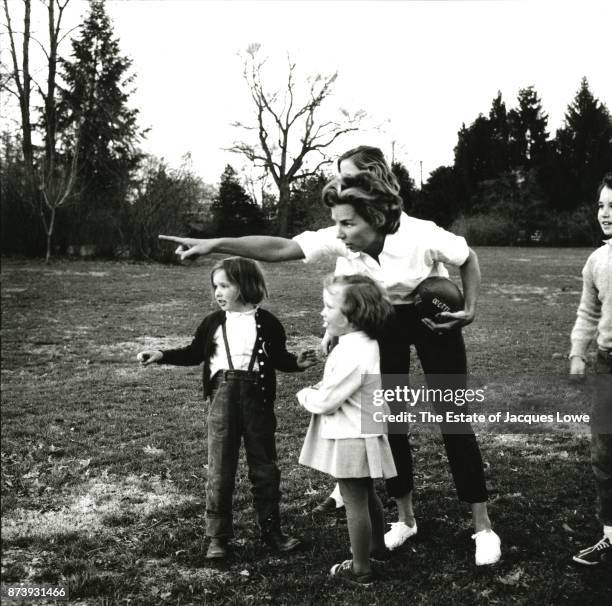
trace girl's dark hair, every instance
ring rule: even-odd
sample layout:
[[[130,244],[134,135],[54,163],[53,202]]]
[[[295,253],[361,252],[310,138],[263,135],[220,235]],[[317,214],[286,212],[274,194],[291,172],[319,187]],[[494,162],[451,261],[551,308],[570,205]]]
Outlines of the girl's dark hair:
[[[380,337],[387,323],[394,314],[394,310],[381,286],[368,276],[359,274],[353,275],[328,275],[324,282],[326,290],[333,291],[335,286],[342,290],[343,298],[341,309],[343,313],[355,328],[362,330],[371,338],[376,339]]]
[[[239,290],[239,301],[243,303],[256,304],[260,303],[264,298],[268,297],[268,293],[263,273],[258,263],[250,259],[236,256],[224,259],[216,264],[213,268],[210,275],[211,286],[214,292],[214,286],[213,279],[216,272],[220,270],[224,270],[229,281],[237,286]]]
[[[612,172],[608,172],[610,173],[605,174],[598,188],[597,193],[597,197],[599,200],[599,196],[600,196],[603,189],[606,188],[612,189]]]
[[[382,151],[376,147],[363,145],[351,149],[342,154],[337,161],[338,172],[341,172],[341,163],[345,160],[351,160],[359,171],[366,171],[371,173],[384,182],[390,190],[395,193],[399,193],[400,187],[396,177],[389,166]]]
[[[368,171],[362,171],[351,176],[336,177],[327,183],[322,192],[323,203],[330,208],[340,204],[350,204],[354,208],[356,213],[376,230],[385,235],[395,233],[399,227],[402,208],[402,198],[383,181]]]

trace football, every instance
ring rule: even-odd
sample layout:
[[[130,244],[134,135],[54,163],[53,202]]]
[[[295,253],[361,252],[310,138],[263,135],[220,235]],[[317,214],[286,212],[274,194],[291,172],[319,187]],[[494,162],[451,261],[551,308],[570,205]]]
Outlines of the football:
[[[440,319],[436,319],[437,314],[444,312],[455,312],[463,309],[464,305],[464,299],[460,290],[452,281],[447,278],[436,276],[426,278],[414,289],[414,302],[417,312],[421,318],[428,318],[436,322],[442,323],[449,320]]]

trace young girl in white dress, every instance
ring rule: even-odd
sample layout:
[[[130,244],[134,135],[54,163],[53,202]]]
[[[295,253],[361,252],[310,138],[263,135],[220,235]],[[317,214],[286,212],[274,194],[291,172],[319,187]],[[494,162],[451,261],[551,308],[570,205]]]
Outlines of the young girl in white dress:
[[[369,556],[382,557],[386,552],[384,537],[384,515],[382,505],[374,489],[373,478],[390,478],[397,474],[384,426],[375,422],[380,407],[375,405],[375,391],[381,388],[379,349],[376,339],[393,312],[393,307],[386,299],[381,288],[369,277],[363,275],[329,276],[325,282],[322,316],[329,336],[338,337],[338,344],[327,357],[322,382],[299,391],[297,397],[301,405],[313,414],[300,456],[300,463],[331,475],[338,481],[346,509],[352,559],[332,566],[330,574],[353,583],[368,585],[374,580]]]

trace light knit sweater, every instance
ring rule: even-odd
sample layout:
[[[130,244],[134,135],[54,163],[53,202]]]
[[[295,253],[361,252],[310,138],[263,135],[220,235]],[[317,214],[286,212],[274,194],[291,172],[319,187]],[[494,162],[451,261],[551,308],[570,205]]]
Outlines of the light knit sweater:
[[[597,332],[597,345],[603,349],[612,349],[612,239],[593,252],[588,259],[582,271],[583,281],[583,290],[577,313],[577,318],[571,334],[571,349],[570,356],[579,356],[584,358],[588,348]]]

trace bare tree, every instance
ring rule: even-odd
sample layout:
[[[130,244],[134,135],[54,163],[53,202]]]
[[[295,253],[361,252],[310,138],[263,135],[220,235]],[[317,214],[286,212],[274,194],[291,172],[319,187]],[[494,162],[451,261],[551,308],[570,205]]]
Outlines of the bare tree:
[[[19,104],[21,123],[22,147],[25,165],[28,176],[29,185],[33,186],[34,181],[33,176],[34,156],[32,140],[31,106],[30,101],[31,97],[32,81],[30,73],[31,12],[31,0],[23,0],[24,10],[21,54],[19,57],[17,49],[16,35],[8,8],[8,0],[4,0],[4,8],[6,20],[6,27],[9,36],[10,50],[12,62],[12,72],[9,77],[15,84],[16,91],[4,85],[5,89],[17,97]]]
[[[252,44],[243,56],[243,76],[248,86],[255,109],[255,124],[234,123],[233,125],[256,135],[257,144],[237,140],[228,150],[243,155],[257,166],[264,167],[272,177],[278,190],[278,218],[280,235],[287,236],[291,227],[292,212],[291,201],[291,184],[297,179],[312,175],[320,168],[331,161],[324,152],[341,136],[357,129],[362,112],[351,115],[343,110],[343,121],[327,120],[318,120],[319,110],[331,92],[338,73],[325,76],[319,74],[306,80],[308,91],[303,101],[297,100],[296,64],[289,59],[286,84],[283,90],[267,92],[264,82],[264,67],[267,60],[258,57],[260,45]],[[318,157],[314,167],[305,170],[305,161],[308,154],[314,154]]]
[[[75,184],[80,126],[76,127],[73,132],[71,149],[62,154],[57,152],[57,99],[56,95],[57,79],[58,47],[68,33],[61,35],[61,27],[64,11],[71,0],[41,0],[47,9],[48,27],[48,48],[31,35],[31,0],[22,0],[24,10],[23,14],[22,51],[18,56],[16,39],[17,33],[12,22],[7,0],[3,0],[12,62],[12,72],[9,76],[16,88],[5,87],[7,91],[15,95],[19,103],[21,119],[22,147],[29,189],[28,197],[37,208],[46,234],[46,264],[50,261],[57,209],[68,200]],[[44,153],[38,158],[32,139],[33,128],[32,115],[32,90],[35,86],[43,101]],[[38,44],[46,57],[47,74],[45,91],[32,77],[30,70],[30,46],[33,40]]]

